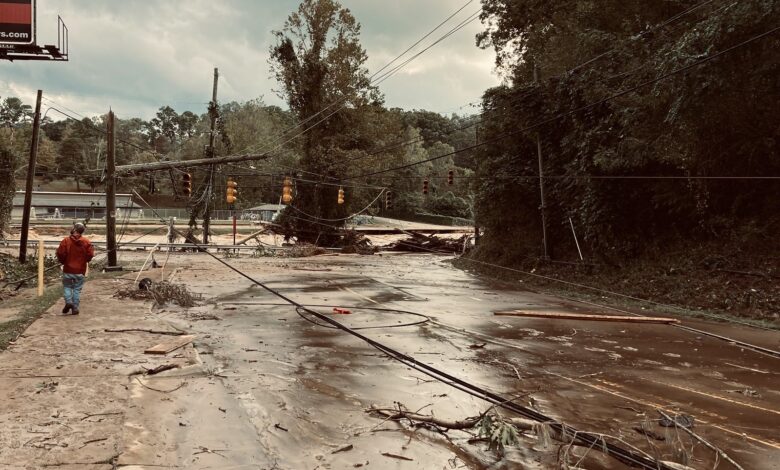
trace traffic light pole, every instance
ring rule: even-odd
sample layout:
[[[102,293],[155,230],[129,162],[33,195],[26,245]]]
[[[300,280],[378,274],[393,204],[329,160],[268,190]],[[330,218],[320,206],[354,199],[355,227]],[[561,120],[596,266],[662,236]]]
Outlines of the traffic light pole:
[[[42,90],[38,90],[34,120],[32,138],[28,166],[28,170],[26,182],[22,224],[20,238],[19,262],[23,264],[26,262],[27,252],[27,246],[31,213],[31,203],[38,148],[39,134],[40,130]]]

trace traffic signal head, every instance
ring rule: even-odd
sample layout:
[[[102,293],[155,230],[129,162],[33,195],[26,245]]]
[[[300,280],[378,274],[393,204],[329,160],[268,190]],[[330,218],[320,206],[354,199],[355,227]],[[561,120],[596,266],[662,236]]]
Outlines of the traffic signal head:
[[[386,204],[386,210],[392,210],[393,206],[393,195],[392,191],[387,191],[385,200]]]
[[[426,178],[423,182],[423,194],[426,195],[429,193],[429,180],[427,179]]]
[[[290,204],[293,198],[292,193],[292,181],[290,177],[285,177],[284,181],[282,199],[283,204]]]
[[[448,185],[453,185],[454,183],[454,170],[449,170],[448,173]]]
[[[237,183],[231,179],[228,179],[227,183],[226,194],[226,202],[229,204],[233,204],[236,202],[238,194],[237,187]]]
[[[339,188],[338,195],[338,201],[337,201],[339,205],[343,205],[345,201],[344,197],[345,195],[343,188]]]
[[[192,192],[192,177],[190,173],[184,173],[182,176],[182,191],[185,197],[190,197]]]

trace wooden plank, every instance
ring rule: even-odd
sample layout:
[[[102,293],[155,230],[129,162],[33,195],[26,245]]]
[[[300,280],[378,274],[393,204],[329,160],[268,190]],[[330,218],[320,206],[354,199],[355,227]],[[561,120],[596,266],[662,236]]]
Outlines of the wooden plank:
[[[165,355],[190,343],[194,340],[195,336],[193,335],[189,335],[185,336],[181,336],[173,340],[166,342],[158,344],[144,351],[145,354]]]
[[[524,311],[511,311],[507,312],[495,312],[495,316],[509,316],[524,317],[545,318],[567,320],[599,321],[614,322],[664,324],[677,324],[681,322],[677,319],[664,317],[625,316],[609,315],[580,314],[576,313],[550,312],[536,311],[532,312]]]

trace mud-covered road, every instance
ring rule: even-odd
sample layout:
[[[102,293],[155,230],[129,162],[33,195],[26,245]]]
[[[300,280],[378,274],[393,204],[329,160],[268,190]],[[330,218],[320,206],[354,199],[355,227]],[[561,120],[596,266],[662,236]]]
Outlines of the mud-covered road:
[[[507,310],[606,313],[591,305],[579,304],[522,289],[522,284],[487,281],[455,268],[443,256],[387,254],[378,256],[323,256],[308,258],[226,259],[234,266],[298,302],[330,315],[333,307],[348,308],[352,314],[333,317],[368,336],[426,363],[585,431],[607,435],[611,442],[637,447],[653,457],[698,468],[713,468],[715,452],[679,428],[663,426],[657,410],[693,417],[692,432],[747,469],[779,469],[780,371],[777,360],[720,340],[669,326],[493,316],[494,312]],[[144,384],[171,391],[164,393],[135,385],[121,402],[123,427],[114,447],[118,466],[141,468],[152,465],[183,468],[334,469],[348,468],[411,469],[498,468],[558,468],[564,459],[574,468],[625,468],[596,449],[575,448],[535,435],[520,438],[519,444],[497,453],[476,437],[477,430],[440,432],[385,420],[364,411],[371,406],[399,407],[451,420],[477,416],[490,405],[394,361],[358,338],[313,324],[284,302],[203,254],[175,254],[170,262],[178,268],[174,279],[205,298],[199,307],[151,309],[153,320],[198,336],[177,360],[186,366],[148,379]],[[684,319],[683,324],[778,350],[778,333]],[[426,324],[402,326],[422,319],[399,311],[409,311],[432,317]],[[139,302],[124,300],[121,308],[148,309]],[[113,379],[107,393],[121,393],[121,380]],[[74,320],[96,323],[98,312]],[[12,352],[18,359],[25,342],[20,341]],[[7,460],[12,453],[0,451],[0,463]],[[718,457],[722,469],[732,465]]]

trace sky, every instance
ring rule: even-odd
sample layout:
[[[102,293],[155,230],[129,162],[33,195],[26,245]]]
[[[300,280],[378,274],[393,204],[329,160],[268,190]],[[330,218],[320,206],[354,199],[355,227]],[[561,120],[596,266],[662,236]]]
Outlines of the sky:
[[[268,104],[286,106],[273,90],[277,87],[269,72],[268,51],[273,40],[272,31],[281,28],[288,15],[297,8],[299,0],[38,0],[38,45],[57,43],[57,14],[62,16],[70,31],[70,62],[0,62],[0,97],[17,96],[30,104],[34,104],[36,89],[42,89],[46,98],[81,115],[99,115],[112,108],[120,118],[137,117],[149,119],[161,105],[170,105],[179,112],[190,110],[201,115],[210,99],[214,67],[220,68],[219,102],[244,101],[261,98]],[[474,113],[476,108],[464,105],[479,99],[484,90],[499,83],[492,50],[482,50],[475,46],[475,35],[484,28],[477,19],[415,60],[379,86],[389,107],[430,110],[442,113]],[[367,65],[371,73],[379,69],[465,4],[467,0],[340,0],[362,25],[361,42],[369,57]],[[480,0],[472,0],[458,16],[417,48],[424,47],[480,8]]]

